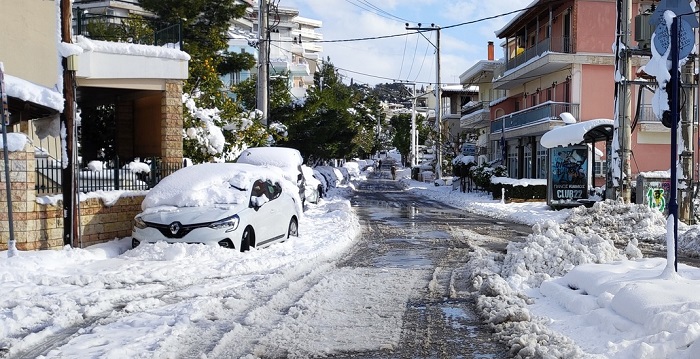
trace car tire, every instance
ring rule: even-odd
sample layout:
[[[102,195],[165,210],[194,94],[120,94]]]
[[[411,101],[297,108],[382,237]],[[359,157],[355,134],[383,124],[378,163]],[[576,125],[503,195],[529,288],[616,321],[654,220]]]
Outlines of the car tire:
[[[291,218],[288,229],[288,233],[287,238],[294,237],[298,237],[298,222],[296,218],[294,217]]]
[[[250,246],[254,246],[255,240],[255,236],[253,228],[249,226],[250,227],[246,227],[242,235],[240,250],[240,252],[244,252],[250,250]]]

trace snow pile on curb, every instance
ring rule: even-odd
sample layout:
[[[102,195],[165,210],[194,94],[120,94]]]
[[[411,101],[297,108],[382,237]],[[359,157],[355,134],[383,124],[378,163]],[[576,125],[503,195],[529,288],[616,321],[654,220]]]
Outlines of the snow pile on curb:
[[[569,218],[562,224],[550,220],[533,226],[533,232],[525,242],[508,244],[506,255],[494,253],[478,248],[473,253],[467,265],[469,283],[477,300],[477,306],[485,321],[494,330],[496,337],[510,347],[509,356],[517,358],[536,358],[557,357],[575,358],[583,356],[582,350],[570,339],[549,329],[546,318],[534,317],[527,308],[531,301],[526,293],[533,288],[538,288],[543,281],[562,276],[576,266],[586,263],[606,263],[626,258],[637,258],[642,254],[636,246],[637,240],[656,241],[659,234],[657,227],[663,228],[664,218],[660,215],[651,217],[645,207],[637,205],[621,206],[612,202],[601,202],[590,208],[581,207],[573,210]],[[627,240],[625,252],[615,248],[615,241],[624,245]]]

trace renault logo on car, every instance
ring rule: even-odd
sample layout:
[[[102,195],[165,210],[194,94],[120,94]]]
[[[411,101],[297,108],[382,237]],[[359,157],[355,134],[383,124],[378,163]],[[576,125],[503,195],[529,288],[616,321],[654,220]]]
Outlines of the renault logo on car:
[[[177,234],[181,227],[181,224],[178,222],[172,222],[169,227],[170,231],[173,235]]]

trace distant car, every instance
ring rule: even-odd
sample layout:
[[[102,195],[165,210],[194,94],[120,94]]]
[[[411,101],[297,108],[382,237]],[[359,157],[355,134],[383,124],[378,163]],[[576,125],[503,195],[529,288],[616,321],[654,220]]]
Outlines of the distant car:
[[[303,159],[299,151],[293,148],[281,147],[254,147],[244,150],[236,160],[237,163],[244,163],[261,166],[273,166],[282,169],[286,178],[296,184],[299,190],[299,195],[303,203],[305,202],[306,182],[302,169]]]
[[[297,188],[282,176],[279,171],[264,167],[237,163],[209,163],[185,167],[166,177],[148,192],[142,203],[142,212],[135,216],[132,234],[132,248],[136,247],[142,243],[154,243],[160,241],[172,243],[200,243],[237,249],[243,252],[253,248],[260,248],[298,235],[298,227],[301,209]]]
[[[302,164],[302,170],[305,180],[305,198],[307,202],[312,203],[318,203],[321,198],[322,198],[324,193],[323,186],[318,178],[315,177],[314,170],[310,167]]]

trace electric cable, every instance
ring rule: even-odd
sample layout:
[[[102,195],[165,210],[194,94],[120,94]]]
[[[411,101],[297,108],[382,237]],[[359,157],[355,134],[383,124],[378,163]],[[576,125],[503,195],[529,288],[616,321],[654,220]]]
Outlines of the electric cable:
[[[387,12],[380,8],[372,4],[367,0],[357,0],[360,1],[362,3],[366,4],[371,7],[382,13],[383,13],[393,18],[400,20],[404,22],[413,22],[411,21],[394,15],[388,12]]]
[[[403,51],[401,64],[399,72],[398,77],[401,77],[402,70],[405,58],[405,54],[407,46],[408,37],[405,37],[404,47]]]
[[[416,56],[418,45],[418,37],[416,37],[416,44],[415,44],[413,57],[411,63],[408,74],[407,73],[406,78],[410,77],[414,63],[415,63]]]
[[[425,60],[427,57],[428,50],[431,43],[429,40],[428,43],[427,42],[425,52],[424,54],[422,62],[421,60],[421,65],[417,74],[416,73],[416,77],[414,79],[414,83],[420,75],[422,71],[422,70]]]

